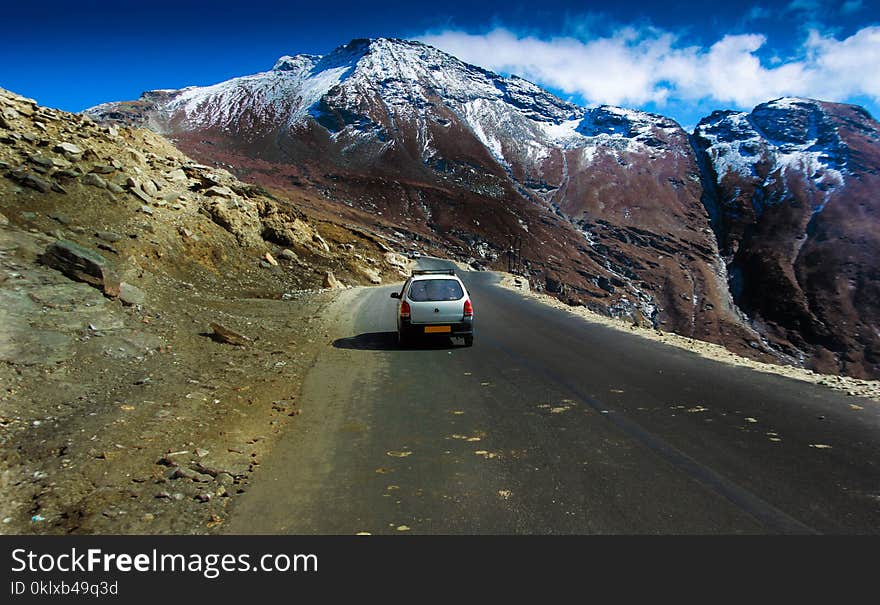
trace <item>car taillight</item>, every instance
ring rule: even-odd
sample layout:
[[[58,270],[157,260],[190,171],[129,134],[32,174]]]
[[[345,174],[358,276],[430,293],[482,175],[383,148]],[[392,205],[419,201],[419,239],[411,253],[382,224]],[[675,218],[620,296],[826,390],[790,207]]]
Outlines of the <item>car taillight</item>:
[[[411,314],[410,306],[407,301],[402,301],[400,307],[400,317],[405,318],[409,318]]]
[[[473,312],[473,307],[469,299],[465,301],[464,306],[464,317],[473,317],[474,313]]]

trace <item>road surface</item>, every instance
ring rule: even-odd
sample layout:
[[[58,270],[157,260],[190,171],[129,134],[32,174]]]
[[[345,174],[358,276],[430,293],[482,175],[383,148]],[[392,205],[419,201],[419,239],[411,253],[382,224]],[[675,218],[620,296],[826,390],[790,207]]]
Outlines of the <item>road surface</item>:
[[[306,378],[300,416],[283,437],[231,514],[226,531],[234,533],[352,534],[356,533],[503,534],[724,534],[877,533],[880,528],[880,405],[813,385],[705,359],[689,352],[589,323],[496,286],[497,275],[480,272],[458,272],[472,293],[478,330],[472,349],[441,341],[403,350],[396,344],[394,286],[348,291],[337,302],[327,348]],[[422,259],[422,267],[449,267],[445,261]]]

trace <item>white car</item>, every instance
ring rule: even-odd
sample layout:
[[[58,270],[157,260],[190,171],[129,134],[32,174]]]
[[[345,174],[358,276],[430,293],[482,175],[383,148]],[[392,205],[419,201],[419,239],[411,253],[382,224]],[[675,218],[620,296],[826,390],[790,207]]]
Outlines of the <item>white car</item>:
[[[409,345],[415,338],[442,336],[463,338],[465,346],[472,347],[474,338],[474,311],[470,296],[463,282],[455,275],[454,270],[414,270],[403,286],[400,292],[393,292],[390,297],[398,300],[397,326],[400,345]]]
[[[409,253],[409,257],[413,259],[417,259],[421,258],[421,253],[418,251],[412,251]]]

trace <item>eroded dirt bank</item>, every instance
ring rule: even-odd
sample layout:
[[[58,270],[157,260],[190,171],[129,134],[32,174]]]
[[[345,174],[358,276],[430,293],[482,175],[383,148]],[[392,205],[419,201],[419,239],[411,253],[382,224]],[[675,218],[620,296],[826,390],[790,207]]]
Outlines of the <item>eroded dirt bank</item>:
[[[71,282],[50,269],[27,264],[28,248],[12,248],[8,238],[3,238],[3,268],[16,274],[17,291],[4,290],[3,318],[42,318],[46,330],[30,328],[30,338],[13,361],[0,365],[0,407],[2,483],[0,501],[3,533],[205,533],[221,529],[229,502],[247,490],[251,477],[275,438],[297,415],[301,379],[327,338],[319,319],[335,291],[302,292],[290,300],[231,297],[197,288],[187,288],[162,303],[141,310],[108,300],[90,286]],[[217,321],[251,340],[240,346],[218,340],[209,325]]]

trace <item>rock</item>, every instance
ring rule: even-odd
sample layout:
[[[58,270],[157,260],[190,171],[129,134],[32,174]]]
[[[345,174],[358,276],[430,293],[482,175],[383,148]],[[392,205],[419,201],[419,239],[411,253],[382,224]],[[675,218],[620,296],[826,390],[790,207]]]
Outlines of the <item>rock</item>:
[[[215,322],[210,324],[215,340],[238,346],[244,346],[248,343],[253,341],[253,339],[232,330]]]
[[[0,226],[5,226],[9,225],[9,221],[7,217],[1,213],[0,214]]]
[[[108,182],[107,185],[107,189],[112,192],[118,194],[120,194],[124,192],[123,188],[117,184],[113,182]]]
[[[88,185],[103,189],[107,188],[107,183],[102,177],[97,174],[90,172],[83,177],[81,182],[86,185]]]
[[[184,170],[180,169],[176,169],[165,173],[165,177],[169,182],[176,183],[184,183],[188,182],[188,178]]]
[[[336,279],[332,271],[327,271],[324,273],[323,286],[324,288],[335,289],[343,289],[345,286]]]
[[[55,184],[51,181],[30,172],[26,172],[17,179],[21,184],[44,193],[47,193],[53,190]]]
[[[93,166],[89,172],[99,174],[109,174],[113,173],[117,169],[110,165],[100,164]]]
[[[156,197],[158,194],[158,188],[152,179],[148,179],[142,184],[142,188],[145,193],[152,198]]]
[[[45,265],[60,271],[65,275],[74,280],[84,282],[103,289],[107,283],[112,281],[112,269],[108,261],[98,253],[67,240],[59,240],[50,245],[40,257],[41,262]]]
[[[75,166],[71,166],[70,168],[58,170],[53,173],[53,177],[59,178],[76,178],[81,177],[83,173],[79,168]]]
[[[225,486],[230,486],[234,484],[234,477],[230,474],[225,472],[221,472],[216,475],[215,480],[218,484]]]
[[[375,269],[361,265],[358,265],[357,269],[359,273],[366,277],[371,283],[377,285],[382,283],[382,279],[378,272]]]
[[[35,100],[21,97],[17,100],[22,101],[16,105],[16,108],[19,113],[25,116],[30,117],[34,115],[36,106],[37,105]]]
[[[130,148],[125,151],[127,158],[139,164],[146,164],[146,157],[135,149]]]
[[[72,143],[62,142],[63,143],[56,144],[53,149],[55,152],[62,153],[69,156],[79,156],[83,154],[83,149]]]
[[[284,249],[280,254],[281,257],[287,260],[295,262],[299,260],[299,258],[296,253],[288,249]]]
[[[217,196],[202,199],[200,211],[210,217],[214,223],[218,224],[230,233],[234,235],[241,245],[251,247],[264,246],[263,234],[265,231],[264,226],[257,208],[250,204]]]
[[[325,252],[330,252],[330,247],[328,243],[316,232],[313,235],[313,241],[319,245]]]
[[[152,203],[153,200],[139,187],[131,186],[129,190],[132,193],[142,201],[148,203]],[[145,206],[140,210],[144,212],[143,208],[149,209],[149,206]],[[152,214],[152,210],[150,210],[147,214]]]
[[[48,157],[37,154],[30,154],[27,159],[32,163],[48,168],[54,167],[53,159]]]
[[[214,478],[207,474],[201,473],[185,467],[175,466],[170,469],[166,474],[166,477],[170,479],[188,479],[195,482],[204,483],[212,482]]]
[[[235,196],[234,192],[230,188],[223,186],[215,185],[206,190],[204,193],[207,196],[215,196],[222,197],[230,199]]]
[[[131,284],[126,282],[120,282],[119,287],[119,291],[117,297],[124,304],[132,306],[145,304],[146,300],[146,295],[142,290]]]
[[[113,232],[105,231],[99,231],[94,233],[96,237],[107,242],[114,243],[123,240],[123,236]]]
[[[18,120],[21,116],[17,110],[11,107],[7,107],[3,109],[2,115],[4,119],[12,121]]]
[[[265,260],[272,266],[278,266],[278,263],[276,259],[268,252],[266,252],[264,256]]]
[[[147,206],[142,206],[137,210],[145,214],[152,216],[154,213],[151,207]],[[136,191],[138,190],[134,190],[132,191]]]

